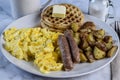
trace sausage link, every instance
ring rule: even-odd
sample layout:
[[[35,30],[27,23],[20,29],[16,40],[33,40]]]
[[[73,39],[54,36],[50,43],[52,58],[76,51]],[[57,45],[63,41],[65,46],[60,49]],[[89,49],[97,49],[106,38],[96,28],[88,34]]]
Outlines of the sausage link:
[[[69,44],[72,57],[74,63],[79,63],[80,61],[80,55],[78,46],[74,39],[71,31],[70,30],[66,30],[64,33],[64,34],[67,39]]]
[[[66,37],[64,35],[60,35],[58,41],[58,42],[60,49],[62,58],[63,66],[64,64],[64,69],[67,71],[71,70],[73,68],[73,64],[71,56],[69,47]]]

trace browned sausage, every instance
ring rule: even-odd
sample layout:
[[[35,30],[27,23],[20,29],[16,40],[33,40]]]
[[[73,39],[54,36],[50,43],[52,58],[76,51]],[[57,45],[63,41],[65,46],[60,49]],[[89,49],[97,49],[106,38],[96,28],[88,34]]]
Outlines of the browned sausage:
[[[71,70],[73,68],[73,64],[71,56],[69,47],[66,37],[64,35],[60,35],[58,41],[58,42],[60,49],[62,57],[62,61],[64,66],[64,69],[67,71]]]
[[[74,39],[72,34],[70,30],[66,30],[64,33],[64,34],[67,39],[69,44],[72,57],[74,63],[79,63],[80,61],[80,55],[78,46]]]

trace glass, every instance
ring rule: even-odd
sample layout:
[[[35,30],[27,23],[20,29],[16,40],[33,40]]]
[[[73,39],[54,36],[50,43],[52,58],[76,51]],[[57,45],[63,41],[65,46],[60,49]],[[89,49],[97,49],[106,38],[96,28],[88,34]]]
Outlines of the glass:
[[[102,21],[106,21],[106,20],[108,17],[113,18],[114,16],[114,15],[109,13],[110,9],[111,10],[113,11],[114,9],[113,8],[113,4],[112,6],[111,0],[90,0],[89,9],[89,14],[98,18],[102,20]]]
[[[42,0],[10,0],[12,11],[12,15],[14,19],[16,19],[20,17],[24,16],[31,13],[37,12],[41,11],[39,10],[49,4],[52,0],[46,0],[47,2],[43,5],[40,4],[40,1]]]

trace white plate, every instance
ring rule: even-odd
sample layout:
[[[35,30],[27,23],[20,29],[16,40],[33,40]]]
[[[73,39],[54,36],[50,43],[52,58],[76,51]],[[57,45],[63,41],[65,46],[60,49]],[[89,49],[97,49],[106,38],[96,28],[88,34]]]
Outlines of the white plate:
[[[99,20],[94,17],[86,15],[85,17],[86,21],[92,21],[96,24],[98,28],[101,28],[105,30],[107,34],[112,36],[114,41],[115,41],[115,45],[117,45],[118,47],[118,49],[115,55],[111,58],[109,58],[101,60],[96,61],[93,63],[86,63],[76,64],[74,67],[74,69],[68,72],[66,71],[62,71],[52,72],[48,74],[43,74],[40,72],[39,71],[37,67],[36,68],[32,62],[28,62],[21,60],[19,60],[11,55],[11,54],[4,49],[3,45],[4,43],[3,34],[1,34],[1,36],[0,47],[3,54],[9,61],[18,67],[26,71],[37,75],[46,77],[59,78],[64,78],[73,77],[85,75],[96,71],[99,70],[104,67],[108,64],[115,58],[117,54],[119,49],[119,39],[117,35],[113,29],[105,23]],[[39,14],[35,13],[36,14],[32,14],[21,18],[15,21],[11,24],[8,26],[7,27],[5,30],[6,30],[14,26],[18,28],[22,28],[29,27],[29,28],[34,26],[39,23],[40,19]]]

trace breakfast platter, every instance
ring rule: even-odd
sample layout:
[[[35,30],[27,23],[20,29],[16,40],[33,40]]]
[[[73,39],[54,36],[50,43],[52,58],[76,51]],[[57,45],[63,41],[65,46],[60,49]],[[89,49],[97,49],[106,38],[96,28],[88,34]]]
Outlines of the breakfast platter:
[[[53,5],[46,8],[42,13],[43,14],[36,13],[25,16],[15,21],[6,27],[4,31],[2,32],[0,42],[0,48],[4,56],[12,63],[23,70],[40,76],[56,78],[62,78],[75,77],[85,75],[96,71],[99,70],[107,65],[117,56],[119,49],[119,39],[116,33],[110,26],[96,18],[92,16],[84,14],[76,7],[70,4],[60,4],[56,5]],[[64,11],[60,11],[60,12],[55,9],[56,7],[60,9],[58,10],[64,9]],[[52,12],[53,9],[53,14]]]

